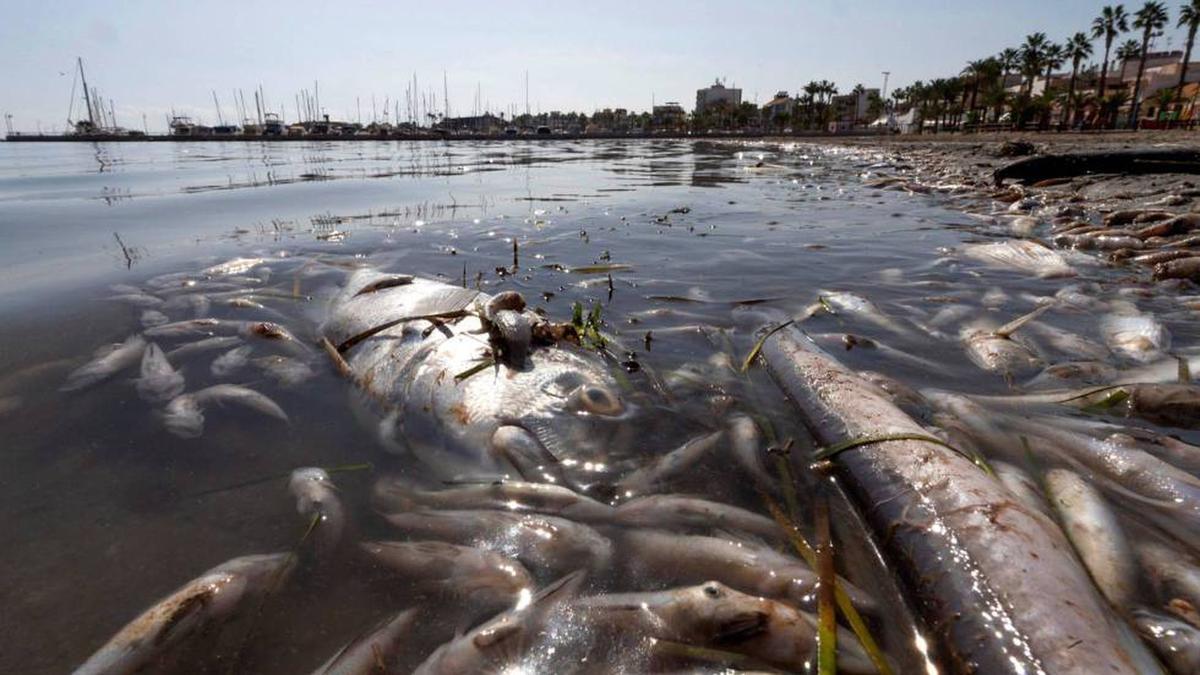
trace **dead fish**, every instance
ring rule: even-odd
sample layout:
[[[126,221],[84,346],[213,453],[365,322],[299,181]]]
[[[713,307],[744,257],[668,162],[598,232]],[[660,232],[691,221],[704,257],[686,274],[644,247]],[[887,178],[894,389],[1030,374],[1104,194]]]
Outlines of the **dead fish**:
[[[409,637],[416,624],[417,610],[409,609],[389,618],[356,638],[346,645],[327,662],[315,671],[313,675],[376,675],[380,673],[393,672],[398,666],[397,662],[406,644],[404,638]]]
[[[1140,635],[1154,650],[1173,675],[1195,675],[1200,672],[1200,629],[1188,623],[1166,615],[1142,609],[1132,611],[1132,620]]]
[[[1093,481],[1113,499],[1134,500],[1142,516],[1151,520],[1164,530],[1173,533],[1187,544],[1197,545],[1196,532],[1200,531],[1200,480],[1145,451],[1116,443],[1100,440],[1069,430],[1053,419],[1034,416],[1015,416],[993,411],[992,418],[1006,428],[1014,441],[1024,435],[1038,452],[1049,452],[1093,473]]]
[[[762,488],[767,489],[775,485],[765,465],[766,451],[758,425],[746,414],[736,414],[729,417],[726,423],[726,428],[729,435],[731,449],[733,456],[747,474]]]
[[[1054,298],[1062,305],[1084,310],[1094,310],[1102,307],[1104,303],[1096,297],[1103,291],[1097,283],[1078,283],[1065,286],[1055,292]]]
[[[932,406],[920,393],[898,380],[880,373],[871,371],[860,371],[859,376],[874,386],[895,405],[915,419],[924,420],[929,418],[932,413]]]
[[[1118,611],[1129,609],[1136,594],[1138,574],[1132,551],[1116,516],[1098,491],[1076,473],[1065,469],[1052,469],[1044,474],[1044,480],[1051,502],[1056,509],[1069,539],[1102,593]]]
[[[993,328],[990,322],[980,320],[964,326],[960,333],[962,343],[969,359],[979,367],[988,372],[1001,374],[1007,377],[1024,378],[1032,375],[1044,367],[1044,361],[1033,349],[1011,337],[1011,331],[1006,331],[1006,327]]]
[[[169,322],[169,318],[161,312],[156,310],[146,310],[141,313],[140,322],[144,328],[148,328],[164,324]]]
[[[998,480],[1025,506],[1038,511],[1052,518],[1052,510],[1042,495],[1040,490],[1032,477],[1022,469],[1010,463],[1001,461],[991,461],[990,464]]]
[[[1175,279],[1186,279],[1194,281],[1200,279],[1200,257],[1182,257],[1182,258],[1161,262],[1154,265],[1153,276],[1154,280]]]
[[[109,300],[126,304],[141,309],[155,309],[161,307],[164,302],[162,299],[151,295],[139,292],[128,293],[110,297]]]
[[[145,333],[147,337],[156,338],[168,338],[202,336],[214,336],[218,331],[233,332],[229,329],[229,324],[214,318],[199,318],[168,323],[148,329]]]
[[[1113,352],[1140,363],[1147,363],[1161,358],[1164,351],[1171,347],[1171,334],[1165,326],[1152,316],[1138,312],[1135,308],[1126,306],[1121,313],[1114,313],[1104,316],[1100,322],[1100,331],[1106,343]]]
[[[376,482],[372,492],[373,502],[385,511],[410,511],[428,508],[451,510],[478,510],[483,509],[506,510],[515,513],[534,513],[557,516],[578,522],[593,523],[610,523],[615,515],[613,507],[580,494],[565,486],[548,483],[505,481],[427,491],[414,488],[401,477],[385,477]]]
[[[1143,570],[1160,597],[1165,600],[1179,598],[1195,608],[1200,608],[1200,568],[1194,559],[1160,543],[1147,541],[1137,545],[1137,556]]]
[[[465,600],[472,605],[481,605],[493,611],[502,608],[512,606],[522,592],[530,593],[534,587],[532,577],[523,565],[515,559],[483,549],[437,541],[377,541],[360,544],[360,548],[375,561],[407,581],[416,583],[423,589],[432,589],[445,596]]]
[[[253,363],[281,386],[292,387],[300,385],[316,376],[316,372],[305,362],[292,357],[277,355],[272,355],[253,359]]]
[[[200,273],[206,276],[221,276],[240,275],[266,262],[266,258],[245,258],[236,258],[223,263],[204,268]]]
[[[1035,234],[1039,225],[1038,219],[1031,216],[1022,215],[1012,218],[1009,223],[1009,229],[1015,235],[1021,237],[1030,237]]]
[[[329,557],[337,548],[345,528],[345,513],[335,485],[325,470],[315,467],[295,469],[289,478],[289,490],[296,500],[297,512],[311,523],[307,536],[314,536],[314,549],[318,558],[323,559]]]
[[[150,342],[145,349],[142,356],[140,377],[136,381],[136,388],[140,396],[149,403],[156,404],[165,403],[178,396],[182,393],[185,387],[185,381],[183,375],[174,369],[158,345]]]
[[[288,416],[274,401],[260,393],[239,385],[222,384],[212,386],[198,391],[177,396],[168,404],[163,416],[163,422],[168,431],[182,438],[196,438],[202,434],[205,419],[204,414],[205,409],[214,405],[234,403],[288,423]]]
[[[146,342],[141,335],[133,335],[101,356],[75,370],[69,375],[65,384],[61,387],[61,391],[76,391],[93,385],[108,379],[139,361],[146,346]]]
[[[1111,352],[1105,346],[1096,343],[1081,336],[1039,321],[1028,323],[1027,330],[1036,335],[1057,352],[1072,359],[1098,361],[1104,361],[1111,357]]]
[[[834,312],[840,314],[846,314],[897,334],[905,335],[912,333],[898,322],[884,313],[881,309],[866,297],[852,292],[843,292],[839,291],[831,292],[823,291],[819,297],[823,304],[833,308]]]
[[[478,547],[516,558],[532,569],[561,573],[565,570],[591,569],[598,572],[607,568],[612,556],[612,545],[608,539],[589,526],[553,516],[495,511],[446,510],[396,513],[384,517],[391,525],[411,535]]]
[[[572,603],[572,609],[582,614],[587,622],[618,637],[622,635],[644,637],[724,650],[746,655],[792,672],[812,672],[816,646],[815,618],[779,602],[744,594],[715,581],[696,586],[649,593],[624,593],[586,597]],[[877,672],[853,634],[839,628],[837,662],[839,672],[864,675]]]
[[[1131,414],[1159,425],[1184,428],[1194,428],[1200,424],[1200,386],[1191,384],[1132,384],[1120,387],[1129,394],[1126,400],[1127,410]]]
[[[1118,375],[1117,369],[1106,363],[1098,361],[1080,361],[1059,363],[1048,366],[1037,375],[1026,383],[1026,387],[1031,389],[1046,388],[1055,388],[1060,389],[1065,386],[1076,386],[1105,384],[1113,381]]]
[[[1010,302],[1011,298],[1003,289],[993,286],[986,291],[981,297],[981,304],[985,307],[993,309],[997,309]]]
[[[1045,246],[1030,240],[1019,239],[987,244],[970,244],[963,247],[964,254],[971,258],[989,264],[1031,273],[1041,278],[1058,278],[1075,276],[1076,272],[1060,254]]]
[[[631,527],[664,528],[672,531],[689,530],[736,532],[749,534],[771,541],[778,541],[785,533],[774,520],[748,510],[728,504],[694,497],[662,494],[637,497],[618,506],[613,515],[613,523]]]
[[[194,318],[201,318],[207,316],[211,308],[211,299],[206,295],[199,292],[191,292],[181,295],[176,295],[170,298],[163,304],[162,309],[169,311],[189,311]]]
[[[627,498],[652,492],[655,488],[668,482],[685,470],[693,466],[716,447],[724,436],[724,430],[720,430],[689,440],[680,447],[663,455],[622,477],[615,485],[616,495]]]
[[[226,352],[215,359],[212,363],[210,369],[214,376],[223,378],[228,376],[244,367],[248,361],[253,348],[248,345],[243,345]]]
[[[785,601],[796,607],[812,610],[816,608],[818,576],[800,560],[776,551],[765,545],[723,537],[679,534],[657,530],[636,529],[623,533],[618,539],[621,565],[624,573],[635,579],[648,580],[667,585],[687,585],[701,583],[705,580],[716,580],[740,591]],[[872,613],[877,607],[868,594],[841,579],[840,583],[857,608]]]
[[[167,353],[168,358],[179,360],[188,358],[195,354],[224,349],[238,345],[242,342],[241,338],[234,336],[226,336],[224,337],[212,337],[181,345]]]
[[[203,633],[228,622],[243,611],[257,609],[261,598],[275,591],[286,579],[294,566],[294,558],[289,553],[238,557],[215,567],[158,602],[126,626],[75,671],[75,675],[104,675],[153,671],[155,662],[173,648]]]
[[[414,675],[458,675],[462,673],[503,672],[523,657],[551,614],[561,605],[575,597],[584,579],[584,573],[577,571],[561,578],[542,589],[527,603],[522,603],[441,646],[414,671]]]
[[[564,342],[551,346],[535,345],[527,354],[527,367],[520,370],[494,361],[480,318],[462,313],[487,299],[475,291],[417,277],[408,284],[355,296],[357,291],[386,275],[362,269],[350,277],[320,333],[333,344],[354,343],[343,353],[358,385],[354,397],[379,418],[373,428],[388,451],[411,454],[441,479],[480,475],[493,476],[524,469],[523,477],[561,471],[587,471],[586,479],[594,482],[597,473],[586,467],[611,466],[633,443],[633,428],[626,422],[638,412],[618,395],[618,385],[604,362],[594,353]],[[400,318],[453,314],[435,325],[429,320],[396,321]]]

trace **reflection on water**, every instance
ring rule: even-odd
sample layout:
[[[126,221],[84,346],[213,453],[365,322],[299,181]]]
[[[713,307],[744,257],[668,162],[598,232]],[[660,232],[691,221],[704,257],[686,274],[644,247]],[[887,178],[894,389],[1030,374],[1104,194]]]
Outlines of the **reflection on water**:
[[[347,514],[347,542],[404,538],[378,514],[369,496],[378,478],[401,476],[430,489],[411,460],[386,454],[374,433],[378,420],[351,405],[350,388],[314,345],[332,300],[352,269],[365,266],[496,292],[514,290],[554,321],[570,321],[573,306],[599,307],[605,330],[617,337],[612,368],[632,390],[654,396],[660,418],[635,422],[641,464],[742,414],[752,417],[775,449],[788,446],[802,489],[800,522],[811,527],[810,500],[820,482],[804,465],[810,441],[777,391],[758,371],[736,372],[759,327],[804,313],[818,298],[867,297],[879,313],[817,314],[804,328],[852,369],[882,373],[917,388],[1000,394],[1011,392],[1004,377],[983,374],[959,343],[959,328],[978,322],[1001,325],[1031,310],[1063,283],[988,265],[957,253],[980,228],[937,198],[865,188],[862,181],[884,157],[836,149],[651,142],[500,143],[9,145],[0,149],[0,256],[5,348],[0,354],[0,431],[5,439],[0,506],[7,553],[1,560],[0,671],[59,672],[81,662],[141,610],[205,570],[237,556],[295,549],[310,523],[297,515],[285,478],[294,467],[372,464],[372,469],[331,473]],[[470,621],[469,600],[431,602],[447,591],[404,581],[349,548],[345,556],[304,568],[242,627],[177,658],[179,670],[302,672],[318,666],[349,640],[388,614],[417,604],[427,608],[402,661],[411,668]],[[202,435],[182,439],[164,426],[164,408],[139,399],[135,367],[78,393],[57,390],[96,350],[162,321],[211,317],[227,322],[270,321],[286,327],[304,347],[294,352],[252,337],[173,357],[190,393],[223,383],[247,387],[279,403],[288,422],[234,404],[206,409]],[[835,501],[840,571],[882,604],[876,630],[902,673],[920,667],[907,617],[844,506]],[[617,545],[617,560],[592,571],[585,593],[661,590],[673,576],[665,557],[627,543],[624,524],[596,526]],[[764,512],[760,494],[728,458],[715,453],[669,481],[669,490]],[[536,652],[537,666],[554,673],[587,657],[636,669],[679,666],[678,658],[623,650],[566,625],[557,655]],[[1040,336],[1067,332],[1103,344],[1094,316],[1057,310],[1039,318]],[[1162,298],[1138,303],[1166,318],[1178,344],[1189,344],[1196,328]],[[228,278],[207,278],[199,270],[235,257],[264,258],[262,263]],[[278,376],[279,357],[295,359],[312,370],[301,382]],[[1109,272],[1073,258],[1084,279],[1108,282]],[[205,335],[156,337],[167,353]],[[563,570],[533,565],[529,571],[541,586]],[[1106,285],[1092,295],[1106,303],[1119,293]],[[244,362],[228,352],[243,342],[251,350]]]

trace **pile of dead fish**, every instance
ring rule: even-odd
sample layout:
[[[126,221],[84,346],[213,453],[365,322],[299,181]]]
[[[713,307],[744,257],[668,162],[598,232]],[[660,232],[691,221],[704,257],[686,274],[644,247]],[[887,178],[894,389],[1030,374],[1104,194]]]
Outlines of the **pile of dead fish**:
[[[598,355],[568,343],[538,342],[539,320],[516,294],[487,295],[425,279],[361,269],[351,273],[319,331],[327,350],[319,352],[279,324],[264,319],[281,290],[267,285],[270,266],[264,259],[238,259],[200,272],[152,279],[144,288],[119,288],[116,300],[145,309],[143,330],[71,373],[63,389],[76,393],[141,364],[134,386],[170,432],[187,438],[201,434],[207,408],[232,402],[286,422],[285,412],[262,392],[223,382],[189,390],[184,374],[204,355],[214,353],[205,379],[230,378],[250,366],[275,375],[280,385],[294,385],[339,363],[355,400],[376,410],[383,448],[412,454],[429,476],[389,475],[374,482],[371,518],[392,536],[362,541],[330,473],[314,466],[293,471],[288,486],[307,532],[296,551],[239,557],[210,569],[143,612],[79,667],[78,673],[137,673],[170,665],[174,654],[206,644],[224,629],[256,621],[273,600],[307,575],[321,575],[335,560],[412,586],[411,603],[331,656],[317,673],[415,672],[421,673],[610,671],[610,667],[636,672],[697,662],[697,656],[676,649],[699,649],[719,663],[734,655],[744,667],[798,671],[811,669],[816,647],[818,575],[788,551],[788,531],[776,520],[732,504],[673,493],[676,478],[728,446],[748,484],[767,482],[762,434],[748,415],[735,413],[673,450],[638,461],[616,454],[628,434],[608,433],[626,426],[635,405],[613,382]],[[876,672],[855,634],[842,627],[837,638],[839,672]],[[868,594],[842,578],[839,584],[860,611],[875,616],[880,608]],[[410,640],[413,631],[452,624],[459,628],[433,634],[441,646]],[[587,482],[610,466],[621,468],[607,491]],[[466,466],[495,479],[447,483]],[[226,318],[246,310],[252,318]]]
[[[143,288],[127,285],[114,286],[110,301],[140,309],[141,330],[119,343],[98,348],[93,359],[71,372],[61,390],[71,392],[85,390],[110,380],[129,370],[139,370],[133,384],[140,398],[159,408],[159,416],[167,431],[184,438],[195,438],[203,433],[206,411],[229,403],[286,422],[289,416],[268,396],[244,386],[224,382],[189,390],[183,367],[191,369],[193,379],[218,380],[245,377],[252,368],[282,387],[296,387],[315,376],[312,364],[315,351],[277,323],[264,317],[282,316],[263,302],[281,301],[279,291],[264,290],[271,273],[264,258],[240,258],[193,273],[168,274],[150,279]],[[191,365],[211,354],[216,354],[203,373]],[[284,302],[295,302],[295,298],[282,297]]]

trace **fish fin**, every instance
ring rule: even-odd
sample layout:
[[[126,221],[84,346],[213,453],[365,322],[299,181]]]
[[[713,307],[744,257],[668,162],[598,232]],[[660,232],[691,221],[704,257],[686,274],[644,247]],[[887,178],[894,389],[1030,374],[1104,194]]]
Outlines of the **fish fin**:
[[[1007,338],[1031,321],[1035,319],[1052,307],[1053,303],[1047,303],[1041,305],[1030,312],[1015,319],[1007,323],[993,331],[993,335],[1003,338]]]
[[[586,577],[586,570],[582,569],[570,573],[546,585],[533,596],[530,606],[545,609],[556,603],[567,600],[576,595]]]

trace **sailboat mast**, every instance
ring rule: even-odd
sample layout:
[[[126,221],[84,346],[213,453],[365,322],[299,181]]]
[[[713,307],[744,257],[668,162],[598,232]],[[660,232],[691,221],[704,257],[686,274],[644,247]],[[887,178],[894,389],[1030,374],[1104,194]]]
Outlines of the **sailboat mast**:
[[[81,57],[77,57],[78,66],[80,74],[88,111],[89,121],[94,127],[95,124],[93,110],[88,86],[86,82],[86,77],[84,71]]]

